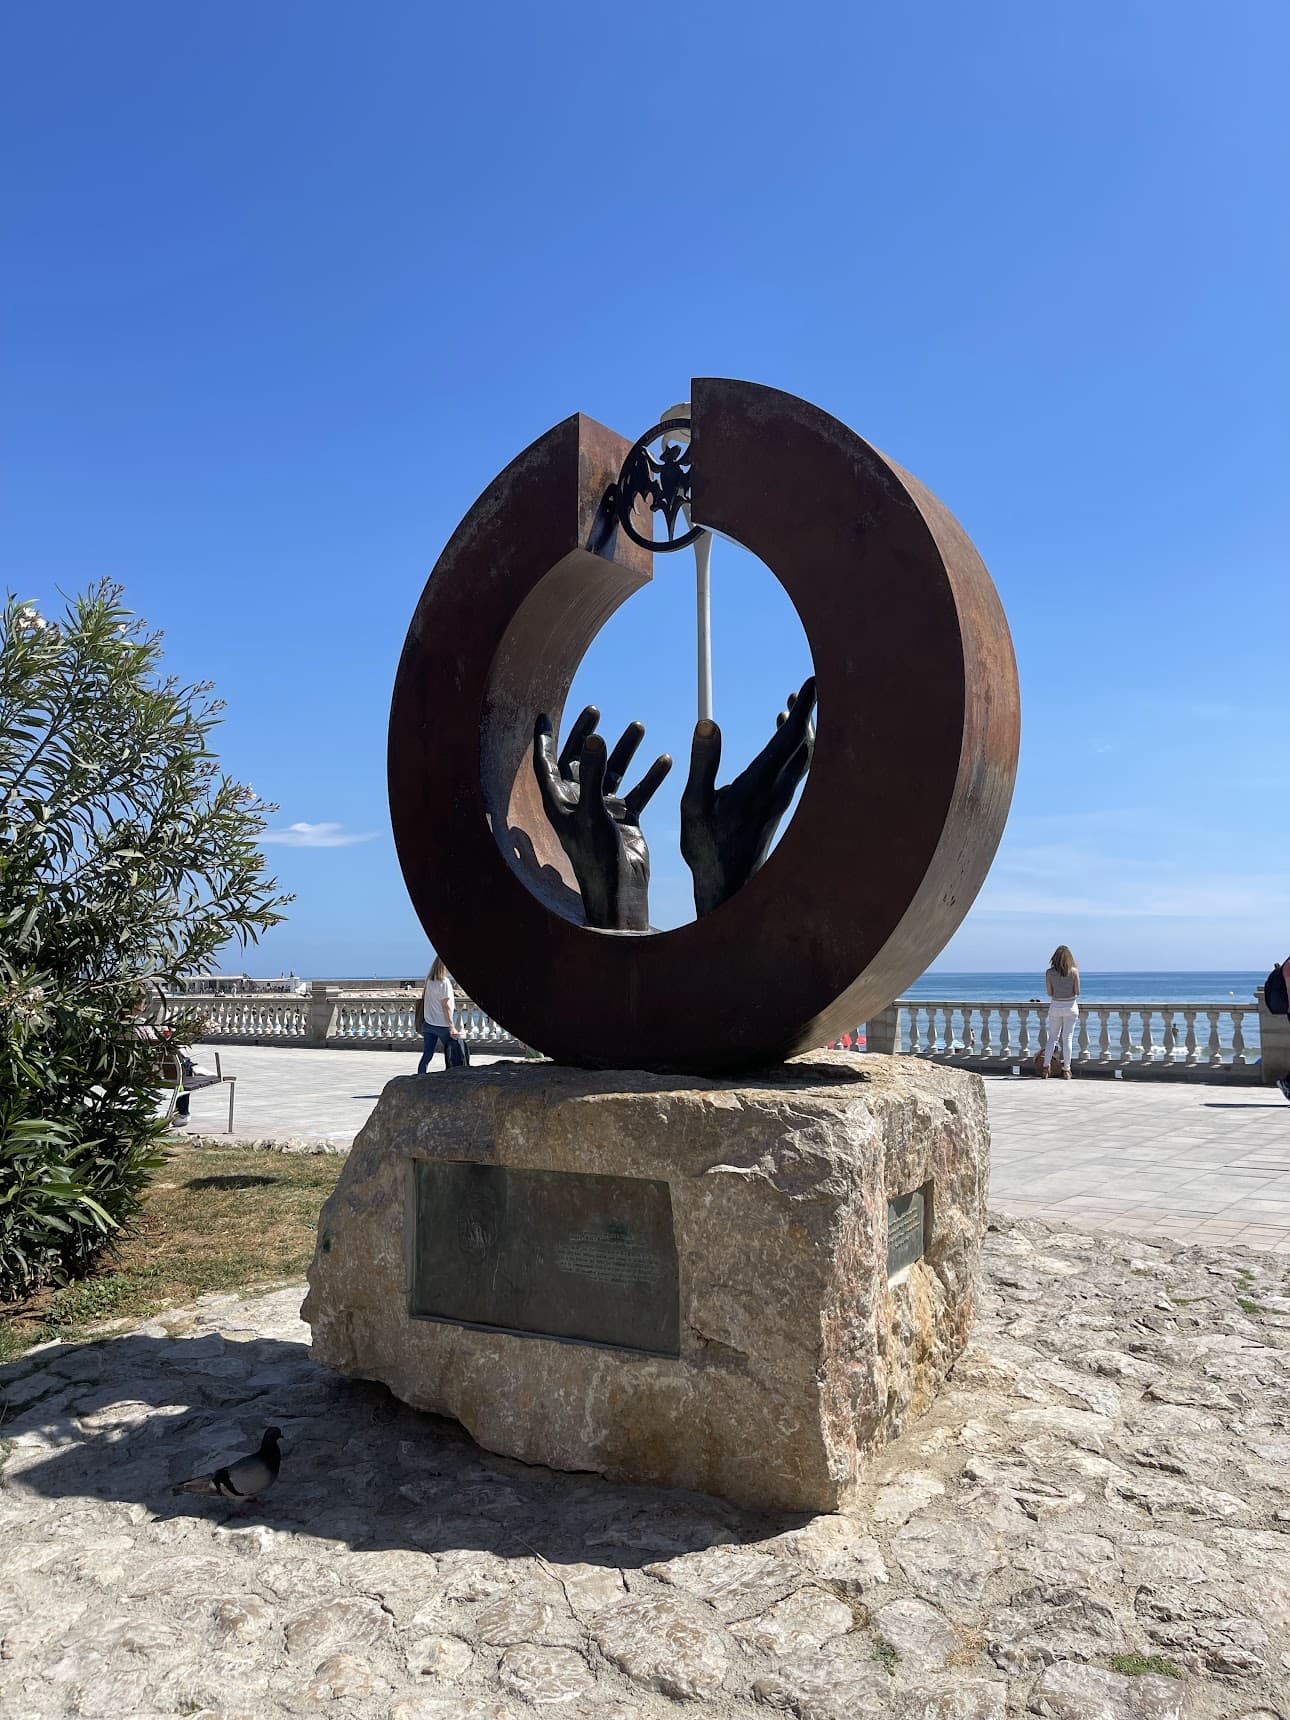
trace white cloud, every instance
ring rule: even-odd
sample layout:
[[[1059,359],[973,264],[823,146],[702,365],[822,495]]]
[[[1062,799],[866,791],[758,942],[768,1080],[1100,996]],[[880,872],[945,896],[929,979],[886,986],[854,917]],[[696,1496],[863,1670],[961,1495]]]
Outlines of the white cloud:
[[[266,831],[259,840],[264,843],[300,848],[323,848],[342,847],[373,840],[379,832],[358,833],[346,830],[342,824],[334,822],[297,822],[280,831]]]
[[[1201,880],[1193,886],[1128,886],[1117,892],[1118,897],[1036,892],[987,886],[977,899],[976,909],[981,915],[1061,917],[1140,920],[1153,919],[1192,919],[1218,923],[1249,919],[1272,925],[1285,923],[1290,897],[1279,880],[1235,876]]]

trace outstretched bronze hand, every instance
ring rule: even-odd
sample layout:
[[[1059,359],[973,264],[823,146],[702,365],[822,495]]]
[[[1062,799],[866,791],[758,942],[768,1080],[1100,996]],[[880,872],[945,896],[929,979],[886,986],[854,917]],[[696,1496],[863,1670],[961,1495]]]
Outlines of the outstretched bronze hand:
[[[723,789],[715,787],[721,752],[721,733],[716,723],[701,719],[694,730],[690,773],[681,801],[680,846],[692,874],[696,912],[702,916],[731,897],[763,864],[779,824],[809,766],[814,744],[815,678],[807,678],[798,694],[789,696],[788,709],[779,715],[776,733],[744,771]]]
[[[588,925],[604,929],[648,931],[649,854],[640,826],[641,812],[671,769],[672,759],[666,754],[657,758],[634,789],[620,799],[616,792],[646,731],[639,721],[629,725],[608,758],[603,737],[594,732],[601,716],[597,708],[589,706],[580,714],[556,760],[553,725],[545,713],[535,722],[533,764],[546,815],[570,861],[581,892]]]

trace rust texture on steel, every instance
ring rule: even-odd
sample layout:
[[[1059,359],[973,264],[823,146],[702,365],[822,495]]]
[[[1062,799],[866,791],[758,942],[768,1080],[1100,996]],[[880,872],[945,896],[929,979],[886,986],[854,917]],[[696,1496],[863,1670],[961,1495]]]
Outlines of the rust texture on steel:
[[[690,924],[661,933],[623,934],[587,928],[571,869],[543,813],[531,765],[534,714],[547,711],[558,727],[575,669],[607,618],[651,577],[651,552],[631,542],[614,515],[613,487],[632,442],[578,414],[555,426],[514,460],[476,501],[440,557],[417,606],[395,680],[388,759],[392,824],[405,880],[429,940],[470,995],[519,1039],[563,1063],[717,1073],[760,1067],[823,1044],[883,1007],[926,968],[956,930],[984,879],[1004,826],[1016,772],[1020,704],[1013,652],[1000,601],[983,563],[960,525],[929,491],[837,420],[797,397],[743,381],[696,378],[691,391],[694,520],[743,544],[775,573],[797,608],[813,659],[820,706],[817,745],[797,811],[765,864],[729,901]]]

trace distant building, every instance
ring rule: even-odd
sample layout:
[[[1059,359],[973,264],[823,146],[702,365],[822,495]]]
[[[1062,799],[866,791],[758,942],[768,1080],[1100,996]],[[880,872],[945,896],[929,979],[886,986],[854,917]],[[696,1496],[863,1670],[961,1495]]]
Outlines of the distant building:
[[[176,983],[175,990],[178,994],[196,996],[225,996],[252,993],[275,993],[301,996],[309,991],[309,983],[293,974],[269,979],[254,979],[244,974],[224,975],[197,974],[181,976]]]

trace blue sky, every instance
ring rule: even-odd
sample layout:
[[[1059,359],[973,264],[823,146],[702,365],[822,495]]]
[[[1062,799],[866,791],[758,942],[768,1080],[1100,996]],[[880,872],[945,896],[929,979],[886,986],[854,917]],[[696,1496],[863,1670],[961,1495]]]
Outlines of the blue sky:
[[[170,665],[226,695],[225,763],[282,805],[273,827],[332,826],[271,854],[296,908],[246,965],[257,972],[414,973],[426,955],[388,837],[384,735],[394,667],[422,583],[452,528],[493,474],[536,434],[575,409],[636,435],[699,374],[746,376],[816,400],[917,474],[957,513],[991,567],[1015,633],[1025,736],[1010,826],[981,898],[937,965],[962,970],[1039,966],[1060,938],[1092,969],[1265,967],[1290,944],[1290,726],[1284,81],[1290,26],[1282,0],[1241,0],[1220,12],[1189,0],[893,6],[699,4],[680,10],[513,4],[82,3],[3,13],[2,563],[6,584],[44,602],[108,573],[167,638]],[[648,814],[658,924],[687,911],[675,815],[692,721],[692,587],[671,566],[596,641],[574,691],[603,705],[607,730],[638,716],[679,764]],[[768,572],[720,544],[714,554],[716,706],[732,761],[755,751],[807,659],[797,620]]]

